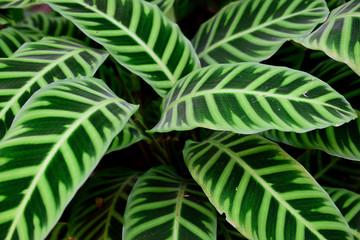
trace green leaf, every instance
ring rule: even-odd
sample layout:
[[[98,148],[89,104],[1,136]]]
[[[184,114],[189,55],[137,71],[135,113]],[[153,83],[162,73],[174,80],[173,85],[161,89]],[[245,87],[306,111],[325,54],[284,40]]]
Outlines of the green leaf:
[[[123,239],[142,239],[146,240],[171,239],[216,239],[216,218],[215,211],[197,184],[189,180],[184,179],[177,174],[172,167],[166,166],[154,167],[148,171],[138,180],[130,194],[126,208],[124,218]]]
[[[77,196],[74,198],[69,223],[69,230],[67,236],[74,239],[100,239],[104,240],[111,239],[122,239],[122,228],[124,221],[123,217],[128,196],[133,186],[141,173],[133,170],[118,167],[103,170],[97,173],[87,181]]]
[[[165,14],[173,7],[175,0],[146,0],[153,4],[157,5]]]
[[[26,27],[8,27],[6,28],[1,30],[0,33],[0,46],[1,44],[0,53],[0,58],[4,58],[9,57],[16,51],[26,42],[30,42],[40,40],[43,36],[42,34],[38,33],[38,32]]]
[[[75,41],[64,38],[55,38],[47,37],[37,42],[27,43],[23,46],[9,58],[4,59],[0,59],[0,140],[10,126],[13,119],[21,107],[34,92],[50,83],[60,79],[82,76],[92,76],[96,70],[106,58],[108,54],[106,52],[89,48],[82,45]]]
[[[354,239],[359,240],[360,238],[360,195],[345,189],[335,188],[328,188],[326,187],[325,189],[329,194],[332,199],[336,205],[342,213],[349,225],[354,236]]]
[[[60,222],[58,222],[55,226],[52,231],[48,236],[46,239],[47,240],[56,240],[65,239],[61,237],[65,234],[68,227],[68,223]]]
[[[107,150],[107,154],[108,153],[126,148],[142,140],[149,139],[144,134],[142,130],[130,119],[128,123],[124,126],[123,130],[116,136],[110,145],[109,149]]]
[[[57,222],[66,206],[76,192],[93,170],[107,149],[112,139],[123,127],[133,113],[137,110],[138,106],[129,104],[119,98],[101,81],[90,77],[55,82],[41,89],[35,93],[17,115],[10,129],[0,143],[0,239],[8,240],[13,239],[43,239]]]
[[[328,10],[326,4],[323,0],[314,0],[310,1],[298,0],[241,0],[229,4],[220,11],[212,18],[201,26],[193,42],[193,43],[203,66],[220,63],[253,62],[259,62],[268,58],[276,52],[285,41],[308,34],[318,23],[325,21],[328,14]]]
[[[132,0],[123,0],[119,1],[113,0],[106,1],[106,5],[101,1],[94,1],[76,0],[70,2],[66,0],[44,0],[44,2],[49,3],[52,8],[60,13],[65,17],[69,19],[83,31],[87,35],[105,47],[112,56],[121,64],[144,79],[162,97],[170,90],[177,80],[199,67],[198,59],[194,50],[191,44],[181,32],[177,25],[169,20],[157,7],[144,1]]]
[[[305,133],[285,132],[274,130],[264,132],[262,135],[273,140],[278,142],[282,142],[299,148],[314,149],[320,149],[332,155],[348,159],[356,160],[360,160],[360,118],[358,117],[356,120],[351,121],[339,127],[328,127],[324,129],[319,129],[311,131]],[[360,114],[358,111],[357,114],[359,116]]]
[[[299,163],[284,152],[280,147],[268,140],[256,135],[238,135],[233,133],[219,132],[212,137],[201,142],[187,141],[184,150],[184,158],[192,176],[198,183],[220,214],[225,213],[228,221],[234,226],[246,237],[250,239],[304,239],[308,240],[312,239],[333,240],[352,239],[349,227],[334,204],[326,193]]]
[[[235,64],[212,65],[193,72],[178,82],[164,100],[162,117],[159,122],[151,131],[156,132],[165,132],[173,130],[187,130],[199,127],[243,133],[254,133],[270,129],[278,129],[284,131],[291,131],[302,132],[324,127],[341,124],[357,117],[355,112],[344,98],[324,82],[306,73],[282,67],[278,67],[254,63],[241,63]]]
[[[32,5],[39,2],[38,0],[0,0],[0,9],[3,8],[24,8]]]
[[[325,81],[336,90],[346,98],[351,104],[355,109],[360,109],[360,77],[349,68],[346,64],[332,60],[331,58],[321,62],[316,65],[316,67],[311,70],[309,73]]]
[[[227,222],[225,218],[221,217],[218,216],[218,220],[217,222],[218,228],[217,235],[218,233],[217,240],[243,240],[248,239],[243,236],[232,226]]]
[[[297,159],[318,182],[323,186],[328,186],[344,188],[350,188],[354,191],[360,191],[360,161],[351,161],[342,158],[331,156],[322,151],[318,150],[308,150],[297,158]]]
[[[358,34],[360,26],[360,2],[356,0],[352,0],[339,7],[332,11],[327,21],[315,31],[308,35],[294,40],[304,45],[305,47],[317,50],[321,50],[334,59],[345,63],[359,75],[360,75],[360,59],[359,55],[360,49],[360,35]]]

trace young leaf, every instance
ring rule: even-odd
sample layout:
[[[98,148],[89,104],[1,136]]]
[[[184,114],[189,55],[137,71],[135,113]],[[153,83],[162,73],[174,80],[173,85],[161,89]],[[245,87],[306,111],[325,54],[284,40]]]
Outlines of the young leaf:
[[[307,47],[312,49],[325,51],[324,52],[329,56],[338,61],[344,62],[360,76],[360,59],[359,55],[360,49],[360,37],[359,33],[360,23],[360,2],[357,0],[352,0],[339,7],[332,11],[328,20],[321,26],[317,30],[306,36],[296,39],[295,40]]]
[[[329,194],[332,199],[336,205],[342,213],[349,225],[352,232],[354,236],[354,239],[359,240],[360,238],[360,195],[345,189],[335,188],[331,188],[325,187],[327,188],[324,188]]]
[[[109,168],[96,173],[95,175],[88,180],[73,201],[72,209],[69,221],[67,237],[74,239],[96,239],[100,240],[115,239],[122,239],[122,229],[124,222],[123,217],[128,196],[138,178],[141,174],[140,172],[124,168],[119,167],[115,168]]]
[[[108,55],[106,52],[89,48],[78,43],[78,42],[64,38],[55,38],[47,37],[37,42],[27,43],[9,58],[4,59],[0,59],[0,139],[2,138],[11,124],[14,117],[21,107],[34,92],[50,83],[60,79],[83,76],[92,76]]]
[[[275,130],[267,131],[263,132],[262,135],[275,141],[282,142],[299,148],[316,149],[320,149],[332,155],[337,156],[343,158],[355,160],[360,160],[360,119],[359,117],[355,120],[351,121],[339,127],[328,127],[324,129],[319,129],[311,131],[305,133],[285,132]],[[358,116],[360,115],[358,111]]]
[[[147,240],[170,239],[216,239],[216,213],[197,184],[191,181],[184,179],[177,174],[172,167],[166,166],[154,167],[148,171],[138,180],[130,194],[126,207],[124,218],[123,239],[142,239]]]
[[[302,166],[283,151],[280,147],[268,140],[256,135],[239,135],[232,133],[221,132],[201,142],[187,141],[184,150],[184,159],[193,178],[197,181],[220,214],[225,213],[228,221],[234,226],[246,237],[250,239],[309,239],[334,240],[353,239],[350,230],[344,218],[326,193]]]
[[[275,53],[286,40],[302,36],[308,33],[319,23],[325,21],[328,14],[328,10],[325,1],[319,0],[306,1],[302,0],[241,0],[229,4],[220,11],[212,18],[201,26],[193,42],[196,50],[203,66],[212,64],[223,63],[248,62],[259,62],[268,58]]]
[[[344,98],[324,82],[306,73],[282,67],[278,67],[254,63],[212,65],[193,72],[177,83],[164,100],[162,116],[159,122],[151,131],[156,132],[166,132],[174,130],[188,130],[198,127],[202,127],[217,130],[233,131],[239,133],[254,133],[269,129],[278,129],[284,131],[290,131],[303,132],[318,128],[341,124],[357,117],[355,112]]]
[[[199,67],[199,62],[195,52],[191,44],[180,31],[177,25],[172,22],[160,11],[158,7],[144,1],[132,0],[110,0],[105,2],[99,1],[95,1],[75,0],[70,2],[66,0],[44,0],[44,2],[49,3],[51,7],[69,19],[91,38],[104,46],[113,57],[121,64],[144,79],[160,96],[164,96],[170,90],[177,80]]]
[[[0,143],[0,239],[8,240],[13,239],[43,239],[57,222],[66,206],[93,170],[107,149],[112,139],[123,127],[133,113],[137,110],[138,106],[129,104],[119,98],[100,80],[88,77],[69,80],[59,81],[42,88],[33,95],[17,115],[10,129]]]

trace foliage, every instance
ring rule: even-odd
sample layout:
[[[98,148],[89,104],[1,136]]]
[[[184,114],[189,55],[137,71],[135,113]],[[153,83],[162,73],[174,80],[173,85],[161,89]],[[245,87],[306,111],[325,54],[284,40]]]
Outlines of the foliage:
[[[360,2],[336,0],[249,0],[227,1],[152,0],[0,0],[0,239],[221,239],[231,240],[240,239],[322,239],[360,239],[360,123],[359,118],[360,74]]]

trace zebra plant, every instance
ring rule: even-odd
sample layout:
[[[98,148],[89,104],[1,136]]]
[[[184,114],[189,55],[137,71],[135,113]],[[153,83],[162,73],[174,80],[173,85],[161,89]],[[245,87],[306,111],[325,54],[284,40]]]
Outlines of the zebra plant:
[[[360,123],[358,119],[360,107],[360,1],[280,0],[199,1],[167,0],[0,0],[0,171],[0,239],[8,240],[47,239],[228,239],[287,239],[325,240],[360,239],[360,164]],[[48,14],[34,11],[40,7],[53,10]],[[15,18],[15,13],[21,13],[25,18]]]

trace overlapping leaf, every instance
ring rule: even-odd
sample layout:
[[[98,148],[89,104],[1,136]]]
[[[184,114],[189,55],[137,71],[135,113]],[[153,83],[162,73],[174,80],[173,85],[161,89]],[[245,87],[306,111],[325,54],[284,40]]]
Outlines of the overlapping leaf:
[[[218,224],[218,228],[217,235],[218,233],[217,240],[243,240],[248,239],[243,236],[232,226],[227,222],[225,218],[221,217],[218,217],[217,226]]]
[[[138,107],[127,103],[115,95],[102,81],[88,77],[69,80],[59,81],[47,86],[35,93],[17,115],[10,129],[0,143],[0,239],[8,240],[13,239],[43,239],[57,222],[66,206],[76,192],[93,170],[107,149],[112,139],[123,127]]]
[[[40,40],[43,36],[42,34],[29,28],[25,27],[8,27],[6,28],[1,30],[0,33],[0,58],[4,58],[9,57],[17,50],[26,42],[30,42]]]
[[[325,1],[321,0],[306,1],[300,0],[242,0],[231,3],[218,12],[214,17],[201,26],[193,42],[196,50],[203,66],[218,63],[253,62],[259,62],[266,59],[275,53],[286,40],[302,36],[308,33],[319,23],[325,21],[328,14],[328,10]]]
[[[340,62],[335,61],[331,59],[326,60],[321,62],[314,68],[309,72],[313,75],[325,81],[348,100],[355,109],[360,109],[360,77],[350,69],[347,65]]]
[[[360,50],[360,37],[359,33],[360,25],[360,2],[357,0],[352,0],[339,7],[332,11],[328,20],[314,32],[306,36],[296,39],[299,42],[308,48],[325,51],[324,52],[329,56],[337,60],[345,63],[359,75],[360,75],[360,58],[359,54]]]
[[[147,0],[153,4],[157,5],[164,13],[166,13],[173,7],[174,3],[175,0]]]
[[[360,238],[360,195],[345,189],[335,188],[325,188],[336,205],[342,213],[349,225],[354,236],[354,239],[359,240]]]
[[[40,88],[59,79],[82,76],[91,76],[106,58],[108,54],[106,52],[89,48],[82,45],[72,40],[64,38],[54,38],[48,37],[36,42],[26,44],[9,58],[0,59],[0,139],[4,136],[14,117],[21,107],[34,92]]]
[[[360,160],[360,118],[358,117],[357,119],[343,125],[339,127],[328,127],[324,129],[319,129],[311,131],[305,133],[285,132],[274,130],[264,132],[263,136],[267,137],[275,141],[282,142],[299,148],[320,149],[332,155],[344,158],[355,160]],[[359,111],[358,114],[359,117]]]
[[[283,131],[291,131],[302,132],[331,125],[339,125],[357,117],[355,112],[344,98],[324,82],[306,73],[281,67],[277,67],[254,63],[213,65],[193,72],[178,82],[164,100],[162,117],[159,122],[151,131],[164,132],[175,130],[187,130],[199,127],[243,133],[253,133],[262,131],[266,129],[279,129]]]
[[[108,148],[107,153],[114,151],[120,150],[130,146],[142,140],[148,139],[147,138],[142,131],[132,120],[128,120],[130,121],[125,125],[123,129],[114,139],[110,145],[109,150]]]
[[[340,188],[349,188],[352,190],[357,192],[360,191],[360,161],[349,161],[349,160],[329,155],[322,151],[318,150],[308,150],[304,153],[300,155],[297,159],[318,182],[323,186],[330,186]]]
[[[171,88],[177,80],[199,67],[198,59],[194,50],[191,44],[180,31],[177,25],[173,23],[160,11],[158,7],[144,1],[132,0],[110,0],[105,2],[99,1],[95,1],[75,0],[70,2],[66,0],[44,0],[44,2],[49,3],[51,7],[73,22],[85,33],[94,40],[103,45],[115,59],[124,66],[141,77],[154,88],[154,89],[160,96],[164,96]]]
[[[122,239],[122,227],[124,223],[123,215],[125,210],[125,206],[127,201],[128,195],[139,176],[140,172],[128,169],[118,167],[118,168],[105,169],[97,173],[89,179],[79,193],[74,199],[68,228],[69,230],[66,237],[76,239],[90,240],[95,239],[99,240],[116,239]]]
[[[225,132],[216,134],[212,137],[201,142],[188,141],[185,146],[184,157],[191,174],[202,188],[219,213],[225,213],[228,221],[234,226],[246,237],[250,239],[304,239],[308,240],[313,239],[332,240],[353,239],[350,230],[345,220],[327,194],[298,162],[293,159],[275,144],[257,135],[240,135]]]
[[[189,180],[184,179],[177,174],[172,167],[164,166],[160,166],[149,170],[138,180],[130,194],[126,208],[124,218],[123,239],[142,239],[146,240],[171,239],[216,239],[216,215],[214,210],[197,184]]]

